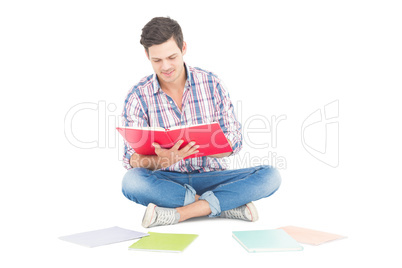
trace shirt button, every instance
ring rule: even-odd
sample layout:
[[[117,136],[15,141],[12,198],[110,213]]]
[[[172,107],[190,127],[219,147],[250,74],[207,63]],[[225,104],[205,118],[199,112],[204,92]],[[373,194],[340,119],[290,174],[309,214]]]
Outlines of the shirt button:
[[[170,104],[172,104],[172,101],[170,101]]]

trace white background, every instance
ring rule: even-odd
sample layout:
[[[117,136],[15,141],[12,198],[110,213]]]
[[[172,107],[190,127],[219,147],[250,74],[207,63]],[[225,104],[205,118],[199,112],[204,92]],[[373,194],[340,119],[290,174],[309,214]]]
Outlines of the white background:
[[[153,267],[259,266],[282,267],[334,267],[370,264],[392,267],[400,266],[400,193],[401,107],[397,92],[401,90],[402,56],[402,7],[397,1],[232,1],[203,1],[2,1],[0,5],[1,145],[1,184],[0,189],[2,262],[9,267],[35,265],[58,267],[131,267],[142,265]],[[241,105],[243,122],[253,116],[270,119],[274,116],[287,116],[277,127],[276,148],[257,149],[245,144],[243,152],[263,159],[270,150],[286,160],[286,167],[280,170],[283,180],[280,190],[269,198],[255,202],[261,218],[255,223],[221,219],[196,219],[174,226],[154,228],[150,231],[163,232],[196,233],[200,236],[184,253],[174,254],[127,251],[130,242],[89,249],[58,240],[59,236],[115,226],[147,232],[140,226],[144,208],[129,201],[121,194],[121,179],[125,172],[120,161],[121,151],[116,143],[117,137],[115,130],[127,91],[144,76],[151,74],[152,69],[139,42],[142,27],[154,16],[170,16],[181,24],[189,48],[184,60],[190,65],[213,71],[225,81],[235,107]],[[275,228],[287,225],[293,225],[346,235],[346,239],[318,246],[308,246],[301,252],[249,254],[231,238],[231,231]],[[334,101],[339,101],[339,117],[334,119],[339,125],[339,165],[332,167],[311,156],[303,146],[301,136],[302,124],[311,113]],[[93,149],[78,148],[65,134],[65,119],[76,105],[95,106],[97,110],[88,109],[74,114],[69,129],[79,141],[99,141]],[[325,123],[310,133],[310,145],[317,148],[325,142]],[[256,143],[271,143],[272,133],[257,133]],[[254,128],[264,127],[263,121],[256,120]]]

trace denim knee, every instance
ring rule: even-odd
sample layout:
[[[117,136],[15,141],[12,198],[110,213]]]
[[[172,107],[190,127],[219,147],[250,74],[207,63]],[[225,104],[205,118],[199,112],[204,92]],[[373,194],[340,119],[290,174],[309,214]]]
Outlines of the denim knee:
[[[276,192],[279,188],[281,184],[281,179],[282,181],[280,174],[277,169],[271,166],[268,165],[258,166],[261,182],[261,187],[264,192],[264,196],[267,197],[271,195]]]
[[[159,206],[176,208],[189,204],[195,201],[196,191],[191,186],[186,184],[182,185],[171,180],[159,177],[154,172],[144,168],[135,168],[129,170],[125,175],[122,182],[122,191],[125,197],[134,202],[145,206],[151,203],[153,203]]]
[[[130,200],[140,204],[147,205],[145,202],[142,202],[143,196],[147,193],[149,186],[147,182],[146,178],[148,174],[147,170],[142,168],[134,168],[129,170],[128,170],[123,178],[122,185],[122,191],[124,196]]]

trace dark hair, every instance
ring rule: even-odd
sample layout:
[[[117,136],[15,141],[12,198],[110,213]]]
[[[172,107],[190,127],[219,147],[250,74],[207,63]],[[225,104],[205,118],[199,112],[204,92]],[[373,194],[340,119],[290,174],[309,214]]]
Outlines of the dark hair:
[[[163,43],[169,40],[173,36],[174,39],[180,50],[182,50],[183,44],[183,36],[181,28],[179,24],[174,20],[168,17],[155,17],[145,25],[142,31],[140,43],[141,43],[149,54],[148,48],[154,45],[158,45]]]

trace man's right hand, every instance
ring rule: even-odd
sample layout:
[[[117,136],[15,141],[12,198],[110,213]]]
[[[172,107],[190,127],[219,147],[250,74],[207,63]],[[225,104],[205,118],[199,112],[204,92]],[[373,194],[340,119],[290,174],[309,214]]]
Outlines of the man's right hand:
[[[155,147],[155,153],[157,154],[161,161],[160,162],[160,168],[165,168],[170,166],[180,161],[186,157],[199,152],[197,149],[199,148],[199,145],[195,145],[195,142],[191,142],[189,143],[181,149],[179,149],[181,145],[184,141],[183,140],[179,140],[173,147],[169,149],[165,149],[160,146],[159,144],[154,142],[152,145]]]

